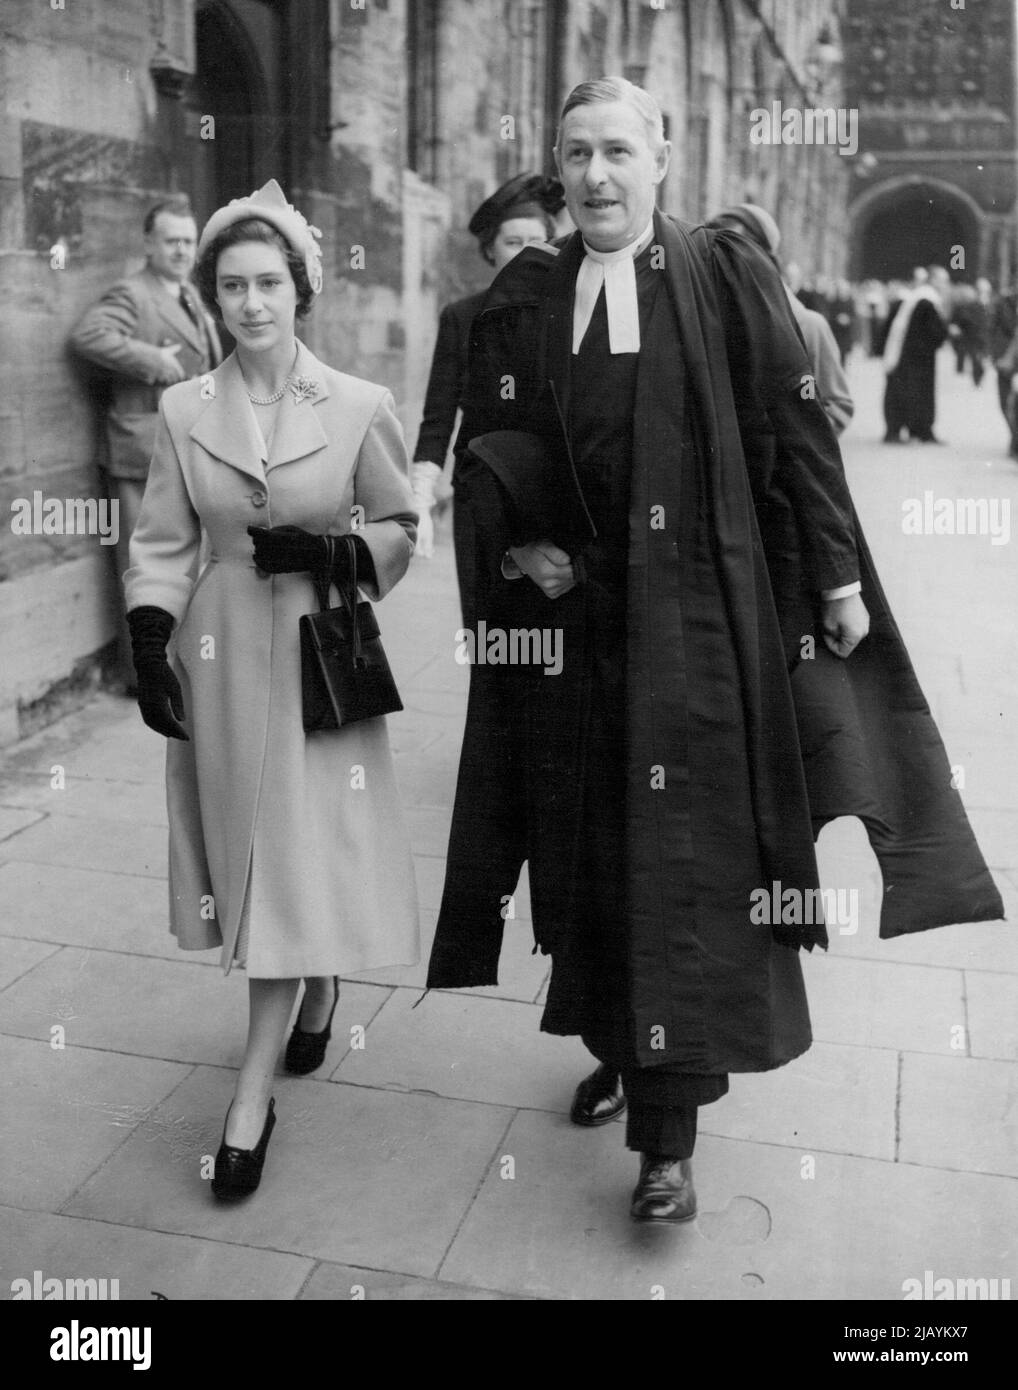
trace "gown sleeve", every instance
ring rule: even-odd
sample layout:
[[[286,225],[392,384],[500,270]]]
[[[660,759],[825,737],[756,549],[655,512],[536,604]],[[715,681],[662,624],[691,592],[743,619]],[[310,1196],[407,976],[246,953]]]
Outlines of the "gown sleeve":
[[[773,482],[787,495],[796,517],[807,571],[814,589],[829,591],[859,580],[852,503],[836,438],[819,399],[813,367],[797,332],[781,279],[766,254],[737,232],[717,231],[710,244],[710,259],[724,323],[730,370],[742,429],[759,429],[759,415],[775,437]]]

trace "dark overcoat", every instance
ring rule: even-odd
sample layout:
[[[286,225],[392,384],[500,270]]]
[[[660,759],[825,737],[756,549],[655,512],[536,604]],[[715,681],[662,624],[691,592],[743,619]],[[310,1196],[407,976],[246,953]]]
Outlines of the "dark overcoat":
[[[474,320],[486,297],[486,290],[449,303],[441,311],[414,460],[429,461],[443,467],[466,384],[470,334]]]
[[[627,761],[625,869],[633,1050],[641,1063],[705,1072],[768,1069],[800,1053],[810,1040],[794,945],[827,944],[823,925],[799,921],[751,922],[749,898],[756,887],[817,891],[814,828],[837,814],[864,815],[886,874],[882,935],[1003,914],[951,780],[946,757],[862,543],[833,432],[810,387],[811,371],[778,278],[766,257],[737,233],[692,231],[657,214],[654,233],[682,347],[675,362],[662,360],[644,343],[634,438],[627,615],[627,720],[618,744]],[[427,984],[444,988],[496,983],[505,908],[524,860],[529,860],[535,939],[555,959],[576,931],[575,836],[585,774],[582,755],[553,737],[556,682],[540,673],[474,665],[443,899]],[[503,428],[536,432],[553,448],[567,448],[573,288],[583,246],[576,235],[560,251],[528,249],[497,278],[475,326],[460,454],[474,436]],[[506,582],[498,566],[506,544],[519,542],[489,474],[464,466],[456,500],[472,513],[477,613],[508,626],[553,627],[589,597],[548,600],[528,581]],[[819,592],[862,578],[874,631],[847,663],[828,656],[819,628]],[[581,1031],[561,997],[541,1026],[562,1033]],[[661,534],[647,524],[651,507],[667,496],[671,521]],[[582,719],[564,709],[559,715],[582,746]]]

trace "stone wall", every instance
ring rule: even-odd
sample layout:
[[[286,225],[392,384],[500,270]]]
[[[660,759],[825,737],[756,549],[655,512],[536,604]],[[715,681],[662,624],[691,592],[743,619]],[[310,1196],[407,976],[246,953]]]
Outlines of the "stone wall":
[[[0,356],[4,383],[0,412],[0,744],[19,735],[19,714],[93,658],[113,635],[110,552],[93,536],[13,533],[11,504],[21,499],[95,497],[100,484],[93,463],[95,439],[94,379],[65,353],[66,335],[84,306],[110,282],[140,265],[140,218],[153,199],[176,185],[173,157],[163,141],[158,98],[147,71],[153,44],[150,9],[129,0],[7,1],[0,10],[0,206],[4,207],[0,230]],[[165,0],[163,33],[170,44],[186,52],[192,28],[191,0]]]

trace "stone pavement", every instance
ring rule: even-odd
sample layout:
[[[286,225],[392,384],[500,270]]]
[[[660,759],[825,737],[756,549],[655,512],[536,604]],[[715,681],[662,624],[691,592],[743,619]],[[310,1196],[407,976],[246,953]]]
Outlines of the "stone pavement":
[[[216,1151],[245,1034],[246,988],[242,972],[224,980],[213,956],[179,953],[167,933],[162,745],[126,702],[106,695],[9,753],[0,783],[0,1097],[0,1297],[18,1276],[119,1278],[121,1297],[188,1299],[614,1299],[900,1299],[906,1278],[1009,1278],[1018,1295],[1018,934],[1018,790],[1014,730],[1018,674],[1015,543],[992,545],[989,536],[904,536],[901,504],[911,497],[1018,497],[1018,467],[1006,460],[993,387],[955,379],[947,352],[942,363],[941,447],[880,445],[879,369],[869,361],[852,365],[860,411],[844,445],[850,478],[881,574],[963,785],[973,823],[1002,890],[1011,922],[952,927],[882,944],[876,935],[877,868],[857,822],[829,827],[820,844],[824,883],[861,889],[860,928],[805,961],[817,1044],[804,1058],[768,1076],[733,1076],[730,1096],[704,1111],[695,1163],[701,1215],[687,1228],[636,1228],[626,1214],[636,1168],[619,1123],[591,1132],[571,1127],[566,1114],[574,1085],[592,1064],[578,1040],[547,1037],[537,1029],[548,961],[533,954],[525,886],[520,890],[498,987],[420,996],[425,966],[377,971],[344,984],[327,1063],[313,1079],[277,1078],[278,1123],[259,1194],[241,1207],[219,1208],[200,1177],[200,1159]],[[458,615],[447,519],[435,561],[420,561],[378,612],[407,711],[389,721],[417,856],[426,955],[438,909],[468,677],[452,658]]]

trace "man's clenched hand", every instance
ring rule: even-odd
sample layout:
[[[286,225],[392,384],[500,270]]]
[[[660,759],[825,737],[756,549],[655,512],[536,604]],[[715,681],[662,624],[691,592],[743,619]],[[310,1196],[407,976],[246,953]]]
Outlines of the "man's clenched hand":
[[[859,594],[852,595],[822,602],[822,623],[825,644],[838,657],[847,658],[868,633],[870,622],[868,612]]]

